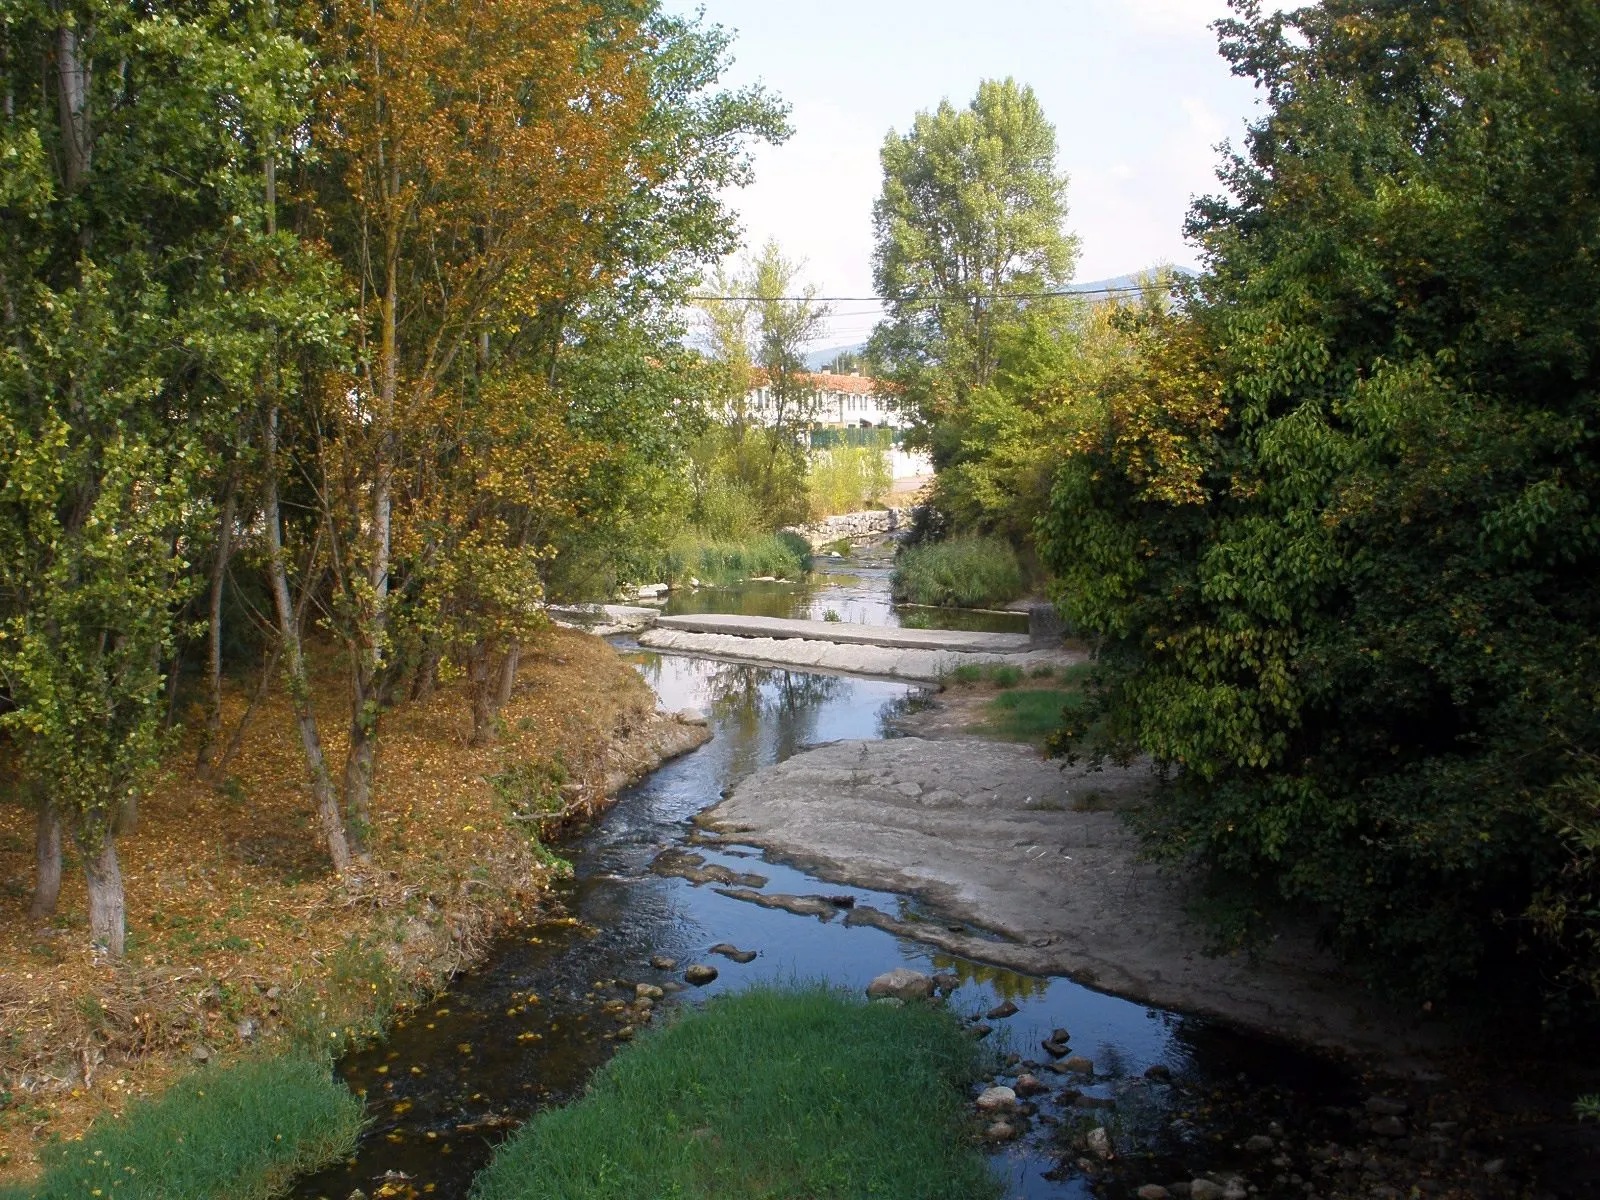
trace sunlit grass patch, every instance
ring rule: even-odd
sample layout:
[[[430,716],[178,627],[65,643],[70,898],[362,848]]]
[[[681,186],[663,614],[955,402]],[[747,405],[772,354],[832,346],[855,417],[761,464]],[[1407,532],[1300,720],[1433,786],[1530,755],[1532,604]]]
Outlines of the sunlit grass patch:
[[[1013,601],[1023,594],[1026,584],[1016,554],[1006,542],[997,538],[971,537],[907,547],[898,556],[891,586],[896,600],[931,606],[981,607]]]
[[[64,1142],[44,1152],[47,1167],[41,1180],[26,1188],[0,1189],[0,1200],[82,1200],[90,1196],[133,1200],[261,1200],[278,1192],[292,1177],[350,1152],[362,1121],[362,1102],[332,1077],[327,1067],[304,1058],[248,1060],[228,1068],[195,1072],[177,1082],[157,1099],[135,1104],[122,1119],[100,1119],[81,1141]]]
[[[826,988],[781,990],[763,988],[714,1000],[617,1055],[597,1076],[589,1094],[569,1107],[543,1113],[506,1144],[474,1185],[474,1200],[610,1200],[618,1196],[706,1198],[827,1197],[836,1200],[974,1200],[999,1193],[981,1152],[970,1143],[961,1088],[976,1077],[979,1052],[948,1013],[931,1007],[870,1005]]]

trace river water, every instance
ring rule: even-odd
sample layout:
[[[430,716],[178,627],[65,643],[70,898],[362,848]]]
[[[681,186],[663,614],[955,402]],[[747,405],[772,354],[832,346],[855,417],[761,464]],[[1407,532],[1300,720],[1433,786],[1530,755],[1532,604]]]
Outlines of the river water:
[[[553,915],[502,940],[481,966],[459,978],[448,994],[396,1024],[385,1043],[343,1060],[339,1072],[367,1101],[371,1125],[353,1161],[300,1181],[293,1195],[344,1200],[359,1188],[367,1195],[464,1197],[498,1141],[538,1109],[571,1100],[618,1045],[615,1034],[630,1017],[615,1011],[639,981],[672,987],[688,962],[710,962],[721,974],[709,986],[668,992],[663,1008],[759,982],[826,982],[855,989],[894,966],[957,972],[963,981],[950,1000],[962,1013],[981,1013],[1010,999],[1019,1012],[997,1020],[987,1043],[1027,1060],[1046,1059],[1038,1044],[1059,1026],[1070,1030],[1073,1053],[1094,1059],[1093,1081],[1072,1080],[1084,1096],[1074,1105],[1046,1096],[1026,1136],[996,1151],[992,1160],[1011,1197],[1131,1196],[1139,1185],[1238,1169],[1263,1170],[1237,1148],[1245,1137],[1317,1110],[1335,1111],[1358,1098],[1352,1078],[1328,1061],[1202,1020],[1107,996],[1064,979],[1026,976],[945,955],[874,929],[766,909],[650,870],[660,851],[681,846],[736,871],[764,875],[768,892],[846,895],[906,919],[941,920],[913,898],[827,884],[745,847],[695,845],[692,818],[741,778],[812,745],[838,739],[892,737],[894,717],[930,700],[927,691],[900,683],[762,668],[651,652],[620,643],[670,711],[694,707],[709,714],[715,738],[623,793],[599,821],[561,848],[575,868],[547,908]],[[844,562],[836,576],[785,596],[775,587],[724,592],[720,602],[739,612],[754,604],[840,611],[841,619],[866,620],[892,613],[879,567]],[[1097,1124],[1110,1128],[1121,1153],[1116,1163],[1081,1166],[1071,1136]],[[746,965],[707,953],[724,941],[758,954]],[[1301,1194],[1284,1175],[1281,1193],[1262,1178],[1263,1194]],[[652,957],[676,959],[676,970],[655,969]],[[719,603],[715,592],[700,592],[695,603]],[[1069,1080],[1042,1073],[1059,1091]]]

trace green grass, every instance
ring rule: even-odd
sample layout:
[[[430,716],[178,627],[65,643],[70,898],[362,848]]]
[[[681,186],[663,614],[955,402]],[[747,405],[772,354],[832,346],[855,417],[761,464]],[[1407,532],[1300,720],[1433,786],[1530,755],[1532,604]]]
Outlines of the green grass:
[[[717,998],[618,1054],[597,1076],[587,1096],[570,1106],[542,1114],[504,1145],[473,1187],[473,1200],[610,1200],[621,1196],[731,1199],[801,1197],[835,1200],[977,1200],[999,1194],[981,1151],[971,1144],[961,1088],[978,1077],[979,1051],[946,1011],[922,1005],[892,1008],[819,987],[795,990],[760,989]]]
[[[897,558],[892,584],[895,600],[933,606],[981,607],[1005,603],[1022,596],[1026,582],[1014,551],[1004,540],[986,537],[966,537],[908,547]]]
[[[666,548],[641,570],[640,583],[667,582],[675,586],[685,586],[691,578],[712,586],[727,586],[749,578],[763,577],[796,580],[811,569],[811,553],[806,541],[793,534],[778,533],[758,536],[740,541],[722,541],[688,537]]]
[[[82,1141],[63,1143],[44,1151],[47,1166],[42,1179],[27,1189],[0,1189],[0,1200],[114,1200],[262,1200],[279,1192],[292,1176],[350,1153],[362,1121],[362,1104],[320,1064],[301,1058],[250,1060],[225,1069],[198,1071],[180,1080],[155,1100],[134,1104],[123,1118],[98,1122]]]
[[[1058,688],[1007,690],[990,701],[986,708],[987,717],[983,725],[984,731],[994,736],[1010,740],[1039,743],[1063,726],[1063,709],[1080,707],[1086,701],[1081,691]]]

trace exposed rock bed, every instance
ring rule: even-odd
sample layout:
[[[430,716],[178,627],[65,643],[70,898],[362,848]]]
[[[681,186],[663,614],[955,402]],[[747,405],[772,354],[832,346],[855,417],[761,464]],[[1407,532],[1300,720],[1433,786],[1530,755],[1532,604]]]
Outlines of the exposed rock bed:
[[[1283,935],[1254,964],[1240,956],[1207,956],[1205,932],[1186,910],[1183,886],[1137,858],[1135,841],[1118,810],[1140,804],[1154,783],[1140,768],[1090,771],[1043,760],[1030,747],[975,741],[844,741],[817,748],[756,772],[700,818],[703,826],[759,846],[833,881],[882,890],[915,892],[946,915],[1003,935],[998,941],[923,921],[904,921],[862,906],[848,914],[849,924],[869,924],[964,955],[1029,973],[1065,975],[1103,990],[1169,1008],[1203,1014],[1326,1048],[1348,1051],[1403,1068],[1432,1044],[1430,1037],[1376,1008],[1307,937]],[[781,906],[828,919],[820,897],[788,898],[808,902]],[[778,898],[727,890],[733,897],[775,906]]]

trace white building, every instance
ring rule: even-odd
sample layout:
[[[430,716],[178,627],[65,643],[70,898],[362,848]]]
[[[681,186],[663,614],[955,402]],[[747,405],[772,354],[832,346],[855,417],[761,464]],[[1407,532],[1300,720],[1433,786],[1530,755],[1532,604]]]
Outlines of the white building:
[[[893,478],[898,481],[929,477],[933,474],[931,462],[924,452],[904,450],[899,436],[909,423],[888,399],[878,381],[858,373],[848,374],[815,373],[808,377],[811,387],[805,407],[811,431],[876,429],[891,431],[889,451]],[[755,384],[747,395],[747,407],[756,420],[768,423],[776,421],[775,404],[760,370],[755,373]],[[823,439],[814,437],[813,446]]]

